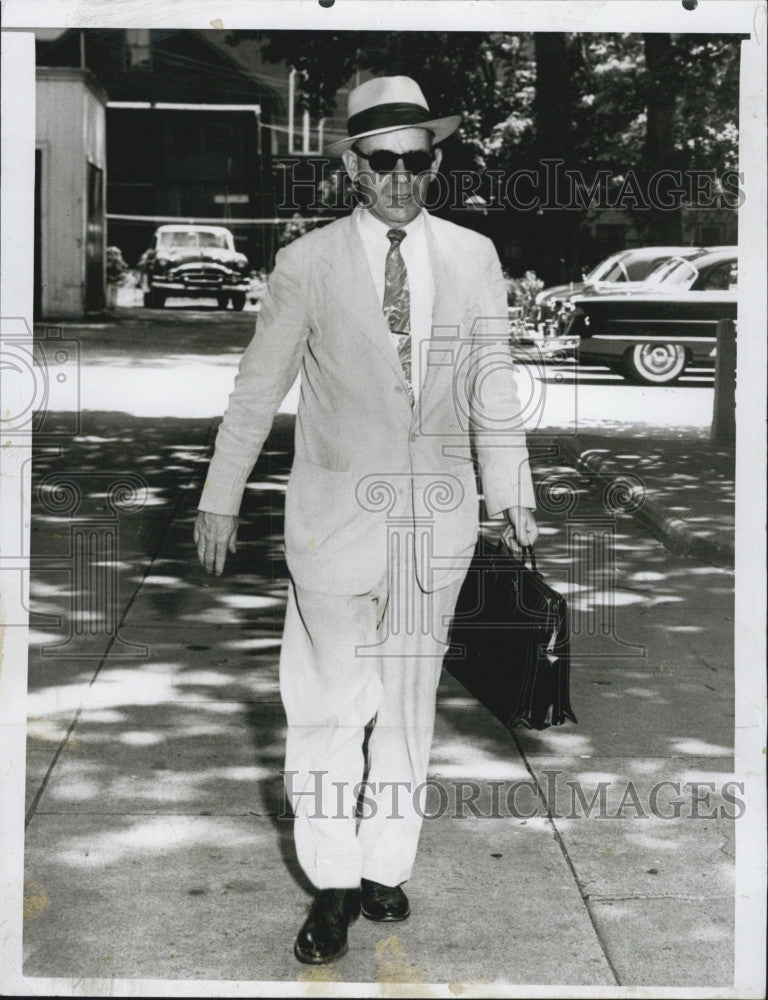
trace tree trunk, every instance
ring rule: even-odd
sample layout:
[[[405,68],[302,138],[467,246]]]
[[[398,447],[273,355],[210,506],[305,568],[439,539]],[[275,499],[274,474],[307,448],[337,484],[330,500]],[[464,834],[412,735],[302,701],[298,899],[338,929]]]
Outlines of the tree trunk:
[[[664,33],[648,33],[643,36],[646,67],[646,107],[647,117],[644,153],[641,168],[644,190],[648,190],[648,182],[660,170],[676,169],[679,159],[675,146],[676,116],[676,101],[675,72],[679,70],[674,63],[671,35]],[[680,207],[668,209],[653,205],[641,221],[641,225],[650,241],[655,244],[678,244],[682,242],[682,215]]]
[[[536,139],[534,147],[537,161],[535,166],[541,178],[572,166],[572,106],[574,97],[567,35],[560,32],[536,32],[534,36],[536,67],[536,91],[533,106]],[[545,207],[541,213],[530,212],[530,225],[532,258],[530,265],[548,284],[570,279],[575,262],[574,243],[578,214],[563,207]],[[540,192],[550,205],[555,202],[565,203],[568,192],[565,182],[557,180],[547,188],[542,187]],[[563,160],[557,168],[551,163],[548,168],[544,161]]]

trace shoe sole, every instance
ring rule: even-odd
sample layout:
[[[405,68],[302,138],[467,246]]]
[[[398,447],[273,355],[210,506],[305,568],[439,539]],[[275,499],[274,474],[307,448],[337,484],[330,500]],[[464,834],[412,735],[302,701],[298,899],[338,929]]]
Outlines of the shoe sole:
[[[362,915],[367,919],[374,922],[400,922],[406,919],[410,916],[410,909],[402,915],[396,915],[378,916],[370,914],[363,909],[361,909]]]
[[[348,951],[348,943],[345,943],[342,949],[332,956],[328,957],[314,957],[306,955],[300,951],[296,942],[294,945],[294,955],[302,964],[315,965],[328,964],[344,956]]]

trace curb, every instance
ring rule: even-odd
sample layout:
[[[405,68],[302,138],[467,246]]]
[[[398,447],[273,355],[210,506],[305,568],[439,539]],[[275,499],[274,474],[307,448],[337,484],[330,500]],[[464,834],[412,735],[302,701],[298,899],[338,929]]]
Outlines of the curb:
[[[696,559],[723,568],[733,570],[735,557],[734,543],[728,540],[706,536],[692,529],[686,522],[672,514],[663,506],[646,495],[638,508],[629,512],[635,519],[650,531],[673,554]],[[557,438],[558,444],[566,461],[579,471],[585,474],[592,483],[597,482],[607,491],[621,485],[621,476],[603,471],[604,462],[596,455],[589,454],[593,449],[584,446],[578,436]]]

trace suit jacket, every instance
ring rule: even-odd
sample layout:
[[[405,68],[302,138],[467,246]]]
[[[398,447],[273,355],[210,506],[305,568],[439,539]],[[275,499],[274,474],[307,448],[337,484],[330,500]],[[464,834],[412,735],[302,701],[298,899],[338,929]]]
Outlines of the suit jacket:
[[[308,234],[279,251],[259,313],[255,334],[243,355],[199,504],[201,510],[237,515],[246,482],[284,396],[300,371],[301,387],[295,432],[295,456],[286,492],[285,539],[287,564],[296,584],[307,589],[340,594],[365,594],[382,578],[389,561],[411,553],[421,587],[428,591],[447,585],[466,571],[478,534],[478,502],[472,445],[478,461],[486,506],[491,518],[511,505],[535,506],[517,388],[508,342],[507,299],[498,258],[492,243],[475,232],[427,215],[427,240],[435,288],[432,337],[426,344],[425,375],[415,408],[409,402],[404,377],[373,283],[353,214]]]

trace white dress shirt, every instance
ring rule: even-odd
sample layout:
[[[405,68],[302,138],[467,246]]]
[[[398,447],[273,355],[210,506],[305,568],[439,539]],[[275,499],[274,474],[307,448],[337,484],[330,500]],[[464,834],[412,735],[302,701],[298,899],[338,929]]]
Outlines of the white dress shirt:
[[[387,235],[390,228],[400,228],[407,234],[400,244],[400,249],[407,272],[410,301],[412,369],[412,386],[414,397],[418,397],[424,374],[422,362],[426,351],[421,345],[431,337],[434,296],[434,286],[428,251],[425,215],[423,211],[407,225],[395,227],[387,226],[368,211],[358,206],[356,210],[358,229],[363,243],[371,274],[379,299],[383,305],[386,257],[391,245]],[[392,337],[393,351],[397,351],[395,338]]]

